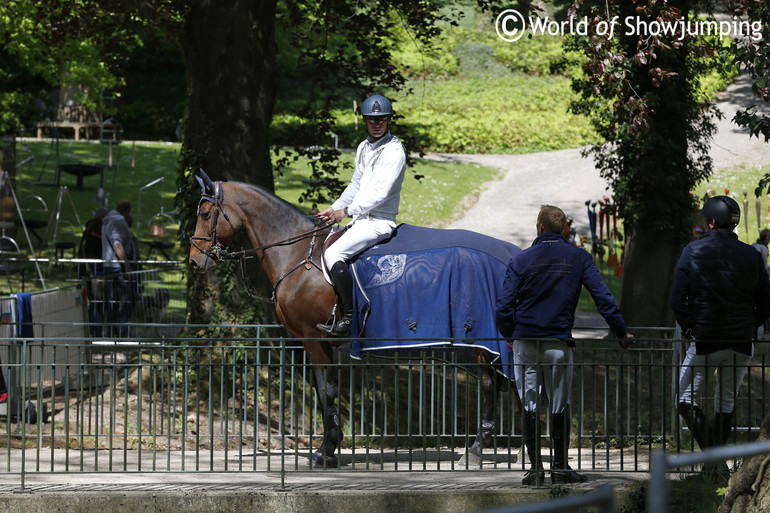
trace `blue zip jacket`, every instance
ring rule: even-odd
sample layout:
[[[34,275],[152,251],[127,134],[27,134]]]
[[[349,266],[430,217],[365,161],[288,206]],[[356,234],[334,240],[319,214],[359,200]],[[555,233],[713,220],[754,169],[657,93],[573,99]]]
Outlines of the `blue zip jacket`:
[[[626,336],[626,325],[621,315],[617,304],[602,278],[591,255],[586,251],[570,244],[560,234],[546,233],[537,237],[531,247],[515,255],[508,265],[501,292],[496,302],[496,318],[499,331],[506,339],[533,338],[555,338],[567,341],[570,345],[574,345],[572,333],[576,308],[582,285],[590,292],[599,312],[609,325],[612,332],[619,337]]]
[[[746,354],[751,354],[751,341],[756,335],[756,330],[770,314],[770,285],[759,253],[752,247],[738,240],[737,233],[724,229],[708,230],[701,239],[691,243],[684,248],[676,268],[671,298],[671,307],[683,332],[695,337],[697,354],[706,354],[723,349],[731,349]]]

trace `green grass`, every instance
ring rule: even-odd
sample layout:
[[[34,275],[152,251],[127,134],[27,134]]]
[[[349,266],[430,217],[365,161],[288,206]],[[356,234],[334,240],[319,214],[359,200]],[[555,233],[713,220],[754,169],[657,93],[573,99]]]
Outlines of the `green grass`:
[[[756,242],[759,230],[770,227],[770,214],[768,210],[770,203],[767,190],[761,197],[759,227],[757,223],[757,217],[755,204],[756,198],[754,191],[759,181],[765,174],[770,173],[770,165],[741,165],[735,167],[717,170],[707,181],[697,186],[694,192],[702,202],[707,195],[707,190],[712,189],[718,194],[725,194],[725,189],[728,189],[729,193],[741,205],[741,221],[738,228],[738,235],[741,240],[748,243]],[[745,228],[745,222],[746,216],[743,205],[744,198],[743,191],[747,191],[748,207],[748,234]]]
[[[431,227],[445,227],[455,218],[458,208],[468,197],[478,193],[485,183],[498,177],[499,170],[473,164],[464,164],[453,162],[437,162],[424,159],[415,159],[414,166],[407,169],[403,185],[398,222]],[[298,203],[298,198],[306,185],[301,181],[310,177],[310,169],[307,164],[300,161],[283,170],[282,175],[275,178],[276,191],[278,195],[306,211],[311,205]],[[347,184],[352,176],[352,169],[348,169],[340,173],[340,179]],[[341,158],[351,164],[355,153],[344,151]],[[318,205],[321,210],[329,205]],[[420,180],[415,179],[416,175],[424,177]]]
[[[175,208],[174,199],[176,191],[176,162],[179,150],[179,144],[159,143],[139,143],[125,142],[113,147],[113,167],[104,169],[103,187],[108,196],[107,207],[112,209],[119,200],[126,199],[132,203],[134,220],[132,229],[140,240],[147,238],[150,222],[155,214],[172,212]],[[56,146],[47,141],[30,140],[23,143],[17,143],[17,161],[21,162],[31,156],[35,158],[27,165],[17,168],[16,195],[23,208],[40,209],[40,203],[31,198],[37,195],[44,200],[48,209],[48,217],[54,221],[57,210],[60,218],[57,240],[79,240],[85,222],[93,217],[93,213],[99,206],[96,195],[100,180],[99,174],[85,177],[83,191],[77,191],[76,176],[61,172],[59,178],[61,189],[55,185]],[[89,141],[74,142],[62,140],[59,144],[58,153],[60,163],[103,163],[109,160],[108,147],[97,142]],[[140,188],[159,178],[163,181],[140,192]],[[177,223],[165,216],[165,224],[174,231]],[[55,222],[48,226],[48,241],[52,241]],[[28,217],[42,218],[44,212],[29,212]],[[39,184],[45,181],[54,185]]]
[[[171,216],[164,216],[169,233],[168,240],[174,240],[176,225],[174,214],[176,186],[177,160],[180,147],[179,143],[134,143],[126,141],[115,148],[113,154],[114,167],[105,169],[103,186],[108,195],[108,208],[113,208],[120,199],[128,199],[133,205],[134,224],[131,228],[140,240],[149,240],[149,223],[162,212]],[[17,143],[17,159],[20,163],[32,155],[35,159],[17,168],[16,195],[23,208],[40,210],[40,204],[32,196],[41,196],[49,211],[25,211],[25,218],[51,219],[47,234],[45,228],[38,231],[49,243],[37,256],[52,257],[51,245],[55,215],[59,210],[57,241],[78,241],[82,233],[82,226],[99,206],[96,200],[99,175],[85,177],[83,191],[77,191],[75,176],[61,172],[59,179],[62,189],[54,185],[46,185],[35,182],[55,182],[55,147],[48,141],[29,140]],[[467,196],[477,193],[483,184],[497,176],[499,171],[482,166],[416,159],[415,167],[408,170],[404,183],[399,221],[418,225],[439,227],[446,226]],[[60,163],[99,163],[107,160],[107,147],[92,141],[61,141],[59,147]],[[310,167],[299,160],[276,178],[276,194],[301,208],[309,207],[298,202],[305,184],[301,181],[310,177]],[[188,248],[177,245],[171,252],[173,259],[184,260]],[[352,161],[353,152],[343,152],[342,159]],[[344,182],[349,181],[352,171],[346,171],[341,177]],[[159,178],[164,180],[141,191],[140,189]],[[414,178],[415,174],[425,176],[419,181]],[[216,171],[210,173],[216,180]]]

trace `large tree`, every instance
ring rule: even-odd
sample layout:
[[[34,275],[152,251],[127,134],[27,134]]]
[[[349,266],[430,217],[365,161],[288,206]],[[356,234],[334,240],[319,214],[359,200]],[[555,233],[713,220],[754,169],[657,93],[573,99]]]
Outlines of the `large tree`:
[[[770,3],[747,0],[729,0],[727,4],[729,12],[740,19],[748,21],[761,29],[758,37],[734,38],[731,44],[731,54],[734,64],[752,77],[752,91],[756,97],[770,103]],[[759,455],[744,461],[736,474],[730,479],[723,502],[719,509],[719,513],[753,513],[766,512],[770,507],[770,473],[766,470],[770,462],[770,455]],[[766,144],[770,139],[770,111],[757,108],[750,108],[738,112],[733,120],[739,125],[748,128],[751,137],[762,137]],[[770,414],[762,421],[758,440],[770,440]],[[758,197],[770,184],[770,174],[766,174],[760,182],[756,192]]]
[[[699,82],[707,71],[716,69],[718,63],[709,41],[677,32],[653,35],[626,29],[623,21],[631,17],[647,24],[692,19],[700,3],[693,0],[614,2],[577,0],[572,7],[572,15],[586,15],[592,22],[590,35],[570,40],[571,47],[582,51],[588,58],[583,75],[573,82],[581,97],[573,109],[590,116],[604,141],[591,149],[600,172],[612,186],[626,233],[625,270],[621,300],[624,316],[631,326],[665,326],[674,323],[668,302],[675,264],[683,244],[691,239],[693,206],[692,189],[712,171],[707,147],[715,129],[709,99],[703,95]],[[602,23],[611,23],[614,18],[620,23],[611,34]]]
[[[175,6],[181,20],[180,39],[187,66],[188,106],[185,118],[179,189],[180,205],[187,234],[192,232],[199,188],[193,177],[199,168],[207,169],[213,178],[248,181],[273,189],[273,171],[271,167],[269,129],[275,100],[276,78],[276,55],[283,51],[294,59],[295,72],[306,81],[309,93],[300,98],[297,114],[303,121],[295,136],[297,143],[295,150],[306,156],[326,138],[333,125],[331,111],[343,93],[363,99],[369,93],[381,90],[398,90],[404,86],[405,79],[394,64],[387,38],[396,24],[404,26],[418,43],[425,44],[440,32],[440,21],[452,21],[439,10],[441,2],[430,0],[384,0],[374,3],[351,2],[343,0],[300,2],[289,0],[237,0],[232,2],[178,1]],[[192,302],[191,316],[195,321],[227,316],[244,302],[227,303],[227,294],[218,293],[222,280],[209,275],[202,282],[191,276],[189,297],[202,299]],[[333,151],[322,151],[321,159],[309,161],[315,168],[310,192],[304,196],[314,202],[323,201],[327,190],[341,187],[333,164],[337,159]],[[281,40],[290,47],[276,47],[276,30],[290,36]],[[487,7],[487,0],[479,0],[480,6]],[[214,306],[225,307],[217,312]]]

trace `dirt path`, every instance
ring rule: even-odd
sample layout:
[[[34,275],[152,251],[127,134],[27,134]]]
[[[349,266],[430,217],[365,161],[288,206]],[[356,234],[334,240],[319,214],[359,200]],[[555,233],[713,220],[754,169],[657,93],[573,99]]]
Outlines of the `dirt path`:
[[[591,159],[581,157],[579,148],[549,152],[518,155],[459,155],[433,154],[426,157],[437,160],[475,163],[500,169],[505,172],[500,180],[488,183],[475,201],[458,220],[452,223],[449,228],[469,229],[510,241],[524,248],[529,246],[535,234],[535,219],[540,206],[546,203],[558,205],[574,220],[573,228],[585,236],[589,233],[585,204],[587,200],[595,201],[607,193],[607,183],[600,177]],[[754,102],[748,77],[742,75],[720,96],[718,106],[725,116],[718,124],[718,130],[712,145],[711,152],[716,170],[741,164],[770,164],[770,145],[749,137],[747,131],[740,130],[731,121],[737,109]]]

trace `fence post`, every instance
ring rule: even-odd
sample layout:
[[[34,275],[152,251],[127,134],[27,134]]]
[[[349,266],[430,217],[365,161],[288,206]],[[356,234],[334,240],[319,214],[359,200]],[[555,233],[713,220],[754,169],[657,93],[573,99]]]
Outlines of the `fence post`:
[[[667,456],[664,450],[656,450],[651,452],[650,461],[650,471],[651,475],[647,495],[647,512],[666,513],[667,509],[666,505],[667,489],[668,484],[666,480],[667,468]]]

